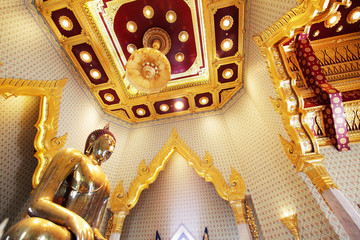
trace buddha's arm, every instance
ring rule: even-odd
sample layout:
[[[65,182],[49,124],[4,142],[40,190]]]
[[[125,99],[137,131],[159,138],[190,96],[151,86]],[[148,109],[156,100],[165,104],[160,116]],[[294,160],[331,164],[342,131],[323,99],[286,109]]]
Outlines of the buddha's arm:
[[[53,222],[68,228],[77,236],[77,239],[93,239],[93,231],[87,222],[77,214],[53,202],[54,197],[57,191],[68,176],[74,169],[77,164],[81,163],[83,156],[80,152],[74,149],[67,149],[59,152],[50,163],[45,172],[34,194],[34,197],[31,203],[31,207],[28,209],[29,215],[47,219]]]

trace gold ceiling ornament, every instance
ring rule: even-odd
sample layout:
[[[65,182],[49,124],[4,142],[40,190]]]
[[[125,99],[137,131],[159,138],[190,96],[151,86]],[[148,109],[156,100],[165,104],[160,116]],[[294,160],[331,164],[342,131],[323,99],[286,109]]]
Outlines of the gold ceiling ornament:
[[[128,44],[127,47],[127,51],[131,54],[137,50],[137,47],[133,44]]]
[[[95,69],[91,69],[90,72],[91,77],[95,79],[100,79],[101,78],[101,74],[99,70]]]
[[[131,183],[127,192],[124,193],[122,182],[121,180],[110,197],[111,209],[115,216],[119,216],[120,220],[113,223],[113,229],[112,233],[116,233],[121,234],[122,225],[125,217],[129,212],[137,203],[143,190],[149,188],[149,185],[156,181],[159,174],[165,167],[168,161],[175,152],[179,153],[195,171],[197,174],[207,182],[212,182],[219,196],[230,203],[233,208],[233,203],[242,203],[245,199],[245,183],[242,177],[235,169],[231,168],[230,184],[227,183],[221,173],[213,164],[213,160],[210,154],[206,150],[204,159],[202,159],[182,140],[174,128],[171,135],[161,149],[150,163],[149,165],[146,165],[144,160],[138,165],[138,173]],[[234,218],[238,219],[237,214]]]
[[[166,13],[166,17],[165,15],[167,21],[170,23],[174,23],[177,19],[177,15],[175,11],[171,10],[170,10]]]
[[[341,19],[341,15],[340,11],[338,11],[336,12],[326,20],[324,22],[324,26],[327,28],[331,28],[335,26],[340,20]]]
[[[137,31],[137,24],[133,21],[128,21],[126,25],[126,27],[129,32],[134,33]]]
[[[341,32],[343,28],[343,26],[341,25],[336,28],[336,32]]]
[[[178,62],[182,62],[183,61],[185,57],[183,53],[181,52],[179,52],[175,54],[175,60]]]
[[[188,40],[189,36],[188,32],[186,31],[181,31],[178,36],[179,41],[182,42],[186,42]]]
[[[233,75],[233,70],[229,68],[225,69],[222,73],[222,77],[225,79],[228,79],[232,77]]]
[[[154,9],[150,6],[148,5],[143,8],[143,12],[144,18],[145,16],[148,20],[149,19],[153,18],[154,14]]]
[[[71,31],[73,28],[73,24],[70,18],[66,16],[60,16],[59,19],[59,23],[62,28],[67,31]]]
[[[317,37],[320,33],[320,30],[317,30],[313,32],[313,37]]]
[[[169,109],[169,105],[167,104],[161,104],[160,106],[160,110],[163,112],[167,112]]]
[[[232,39],[228,38],[224,39],[221,43],[221,49],[226,52],[227,51],[231,50],[232,46],[233,48],[233,43]]]
[[[82,61],[86,63],[90,63],[92,61],[92,57],[90,53],[86,51],[81,51],[80,53],[80,57]]]
[[[294,235],[295,239],[300,240],[300,238],[298,226],[297,217],[296,213],[288,216],[284,217],[281,218],[282,223],[288,228],[293,235]]]
[[[164,29],[156,27],[154,27],[147,30],[144,35],[142,40],[144,48],[153,48],[160,51],[165,55],[170,51],[171,47],[171,39],[169,35]]]
[[[40,97],[39,116],[38,120],[35,126],[37,130],[37,133],[34,140],[34,146],[37,152],[33,155],[38,159],[38,164],[32,177],[32,185],[34,189],[37,187],[46,168],[53,157],[60,149],[64,147],[67,137],[67,133],[61,137],[57,137],[58,123],[61,99],[61,95],[67,79],[48,81],[25,80],[17,79],[0,79],[0,96],[2,96],[6,99],[13,96],[17,97],[22,95],[29,96],[35,96]]]
[[[199,103],[202,105],[206,105],[209,101],[209,98],[205,96],[204,96],[199,99]]]
[[[146,113],[145,109],[142,108],[138,108],[136,111],[136,113],[140,116],[142,116],[146,114]]]
[[[355,7],[357,8],[352,9],[350,12],[347,16],[346,20],[349,24],[353,24],[359,21],[360,19],[360,7]]]
[[[220,21],[220,25],[221,29],[225,31],[230,29],[233,25],[234,20],[233,19],[230,15],[227,15],[223,17]]]
[[[109,93],[105,93],[104,96],[105,99],[110,102],[114,101],[114,97],[113,94]]]
[[[159,92],[167,86],[167,84],[171,77],[171,68],[170,64],[168,60],[163,53],[158,50],[151,48],[142,48],[135,51],[130,57],[126,65],[126,72],[125,77],[130,83],[134,87],[139,91],[148,94],[155,93]]]

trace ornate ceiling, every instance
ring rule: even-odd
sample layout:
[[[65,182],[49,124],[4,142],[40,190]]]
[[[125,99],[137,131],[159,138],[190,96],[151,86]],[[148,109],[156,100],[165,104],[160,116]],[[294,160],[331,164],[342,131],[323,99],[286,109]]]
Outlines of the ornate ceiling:
[[[181,0],[158,1],[154,0],[139,1],[127,0],[36,0],[36,6],[81,75],[84,81],[102,108],[105,112],[128,122],[134,123],[217,109],[222,107],[242,86],[243,53],[244,43],[244,2],[223,0],[219,1]],[[141,48],[154,46],[154,38],[159,39],[160,49],[169,61],[171,68],[171,78],[165,88],[157,93],[150,94],[137,90],[125,75],[127,62],[134,51]]]

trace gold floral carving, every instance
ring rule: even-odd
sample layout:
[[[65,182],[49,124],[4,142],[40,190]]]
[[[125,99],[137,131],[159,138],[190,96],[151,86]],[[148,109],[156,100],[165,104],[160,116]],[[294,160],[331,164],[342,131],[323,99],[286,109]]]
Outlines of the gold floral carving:
[[[221,173],[213,164],[213,159],[209,153],[210,152],[205,152],[205,156],[202,160],[181,138],[174,128],[170,137],[155,157],[147,167],[143,159],[138,168],[138,174],[131,183],[127,192],[124,195],[122,181],[120,181],[111,196],[110,202],[111,204],[111,210],[116,217],[119,213],[118,222],[120,224],[122,220],[120,216],[126,215],[138,202],[140,195],[143,190],[148,188],[150,184],[154,182],[159,174],[164,168],[167,162],[175,152],[178,152],[194,169],[199,176],[205,179],[206,182],[212,182],[219,196],[230,203],[231,207],[235,209],[234,213],[236,220],[243,221],[240,219],[245,219],[244,215],[238,215],[238,213],[245,213],[241,209],[238,204],[245,200],[245,183],[240,174],[235,169],[231,168],[230,184],[227,184]],[[116,225],[114,221],[113,226],[113,232],[121,233],[121,227]]]
[[[257,228],[257,227],[253,213],[253,211],[250,205],[246,202],[245,202],[247,221],[248,222],[251,233],[254,240],[258,240],[259,238],[259,234]]]
[[[38,160],[38,164],[32,178],[32,182],[33,188],[36,188],[47,166],[53,157],[64,145],[66,141],[67,134],[57,138],[58,122],[62,90],[64,87],[67,80],[66,79],[50,81],[20,80],[22,79],[0,79],[0,95],[6,99],[12,96],[16,97],[21,95],[34,96],[40,97],[40,102],[39,117],[35,126],[38,131],[34,140],[34,146],[36,150],[35,156]]]

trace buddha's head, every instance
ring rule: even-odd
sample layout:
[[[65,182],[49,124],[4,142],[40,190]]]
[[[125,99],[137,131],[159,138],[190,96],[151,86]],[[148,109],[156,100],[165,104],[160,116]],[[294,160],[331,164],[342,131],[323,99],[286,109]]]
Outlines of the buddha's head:
[[[100,164],[110,158],[111,155],[115,148],[115,145],[116,141],[115,137],[109,130],[108,124],[104,129],[99,129],[94,131],[88,136],[85,147],[85,154],[89,156],[89,155],[93,154],[94,156],[98,162]]]

